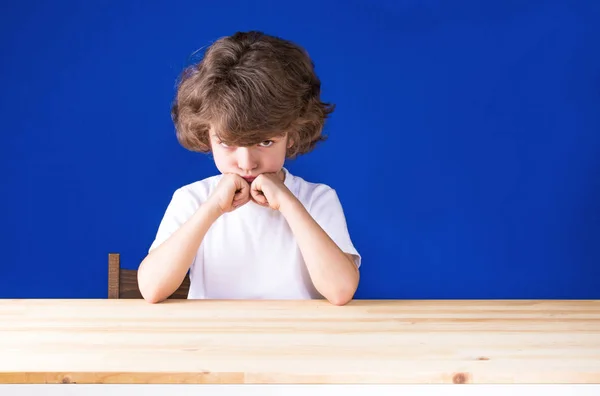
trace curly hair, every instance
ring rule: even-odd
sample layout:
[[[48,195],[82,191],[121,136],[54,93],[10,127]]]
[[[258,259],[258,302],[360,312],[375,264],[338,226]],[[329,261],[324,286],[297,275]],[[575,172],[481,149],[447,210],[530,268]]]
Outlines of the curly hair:
[[[304,49],[293,42],[255,31],[236,33],[228,37],[221,38],[208,47],[199,63],[185,68],[180,77],[174,102],[171,111],[178,141],[188,150],[206,153],[211,151],[209,132],[213,131],[222,142],[231,146],[251,146],[274,137],[288,135],[293,143],[286,153],[287,158],[312,151],[317,143],[326,139],[322,134],[325,121],[334,110],[335,105],[320,101],[321,83],[314,70],[314,64]]]

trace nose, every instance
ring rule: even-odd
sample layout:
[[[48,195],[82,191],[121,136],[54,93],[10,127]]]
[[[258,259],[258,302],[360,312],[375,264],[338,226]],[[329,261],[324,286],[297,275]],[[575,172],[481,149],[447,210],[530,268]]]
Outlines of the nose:
[[[250,148],[244,147],[239,147],[236,151],[237,163],[240,170],[245,172],[249,172],[257,168],[258,164],[254,154]]]

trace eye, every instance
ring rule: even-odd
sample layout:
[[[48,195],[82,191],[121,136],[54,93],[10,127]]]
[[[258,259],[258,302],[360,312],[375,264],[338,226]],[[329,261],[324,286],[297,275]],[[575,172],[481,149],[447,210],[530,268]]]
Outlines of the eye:
[[[262,142],[259,144],[261,147],[267,147],[271,146],[274,142],[271,140],[267,140]]]

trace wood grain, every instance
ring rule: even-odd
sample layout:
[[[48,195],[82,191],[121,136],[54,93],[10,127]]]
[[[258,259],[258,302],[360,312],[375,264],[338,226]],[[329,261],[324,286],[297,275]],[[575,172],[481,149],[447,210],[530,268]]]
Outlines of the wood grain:
[[[395,301],[381,300],[372,301],[356,300],[340,308],[323,300],[295,301],[240,301],[168,300],[160,304],[149,304],[140,299],[112,300],[0,300],[0,383],[457,383],[600,383],[600,301],[494,300]]]
[[[114,299],[119,298],[120,268],[120,255],[115,253],[113,254],[109,254],[109,261],[108,284],[108,299]]]

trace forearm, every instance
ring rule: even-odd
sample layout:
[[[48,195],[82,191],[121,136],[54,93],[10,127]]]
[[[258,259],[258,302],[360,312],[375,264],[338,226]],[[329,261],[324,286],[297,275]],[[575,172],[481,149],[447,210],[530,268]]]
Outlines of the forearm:
[[[298,200],[289,198],[280,209],[295,236],[315,288],[334,305],[344,305],[352,299],[357,288],[359,279],[359,273],[354,263],[335,243],[313,218],[310,214]]]
[[[198,208],[194,215],[156,249],[152,250],[142,262],[138,270],[138,280],[139,288],[144,299],[152,303],[163,301],[176,291],[181,284],[187,272],[191,265],[201,243],[209,228],[219,216],[220,212],[211,205],[205,204]]]

